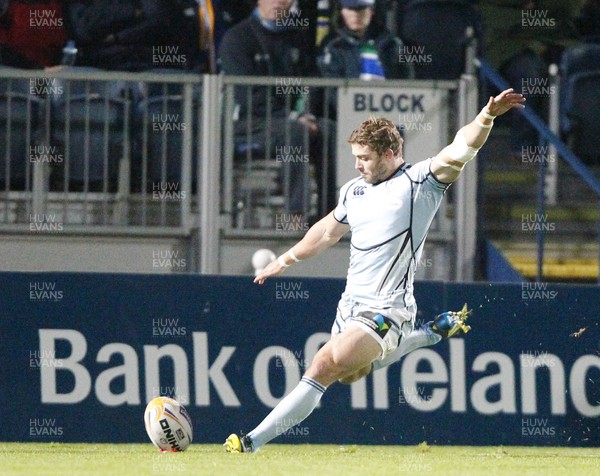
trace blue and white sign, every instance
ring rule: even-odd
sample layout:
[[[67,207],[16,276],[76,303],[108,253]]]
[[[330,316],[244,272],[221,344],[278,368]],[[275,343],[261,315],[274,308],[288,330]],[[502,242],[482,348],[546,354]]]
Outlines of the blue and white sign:
[[[194,443],[221,443],[230,432],[250,431],[297,382],[317,350],[328,338],[343,280],[276,278],[261,286],[253,285],[251,277],[162,276],[59,273],[0,273],[0,318],[2,373],[0,400],[7,410],[0,434],[2,441],[147,442],[142,416],[147,402],[159,394],[174,397],[186,407],[194,424]],[[482,445],[559,445],[598,446],[600,442],[600,378],[599,329],[595,303],[600,301],[599,287],[547,285],[538,283],[512,284],[446,284],[439,282],[416,282],[419,325],[446,309],[460,309],[465,301],[474,308],[471,333],[411,353],[400,362],[350,386],[332,385],[308,420],[277,438],[282,443],[415,444],[425,440],[432,444]]]

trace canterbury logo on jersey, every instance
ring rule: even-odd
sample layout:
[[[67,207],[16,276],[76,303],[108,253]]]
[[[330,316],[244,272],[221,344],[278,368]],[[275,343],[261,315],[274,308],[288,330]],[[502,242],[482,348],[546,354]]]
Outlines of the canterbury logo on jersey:
[[[360,196],[364,195],[366,187],[367,186],[358,186],[353,189],[353,195],[356,196]]]

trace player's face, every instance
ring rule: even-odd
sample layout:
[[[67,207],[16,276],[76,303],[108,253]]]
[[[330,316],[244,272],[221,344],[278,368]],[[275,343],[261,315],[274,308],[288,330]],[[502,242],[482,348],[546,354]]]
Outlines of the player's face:
[[[286,12],[289,11],[293,4],[293,0],[258,0],[257,5],[260,14],[263,19],[267,20],[274,21],[282,17],[282,12]]]
[[[347,28],[351,31],[362,36],[367,31],[373,15],[373,9],[366,7],[358,9],[342,8],[341,11],[342,17]]]
[[[390,150],[382,155],[379,155],[368,146],[357,144],[351,144],[352,153],[355,158],[355,169],[359,171],[362,177],[367,183],[371,184],[379,182],[388,178],[395,168],[393,158],[393,152]]]

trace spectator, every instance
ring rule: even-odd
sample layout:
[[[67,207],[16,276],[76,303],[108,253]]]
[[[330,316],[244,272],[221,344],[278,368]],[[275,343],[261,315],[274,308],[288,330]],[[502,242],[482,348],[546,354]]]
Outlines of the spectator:
[[[547,99],[544,95],[535,93],[535,87],[527,91],[527,85],[535,81],[548,81],[548,65],[559,60],[562,47],[560,42],[571,41],[572,32],[569,26],[569,6],[567,2],[553,2],[537,0],[505,0],[496,4],[480,5],[484,15],[488,20],[486,28],[488,32],[486,45],[487,59],[517,91],[524,91],[527,98],[528,108],[544,118],[547,112],[546,107]],[[512,152],[515,157],[520,158],[523,146],[539,144],[538,133],[520,113],[510,111],[505,122],[511,129],[510,140]],[[543,20],[552,26],[552,36],[548,35],[548,27],[542,27]],[[492,89],[486,96],[494,93]]]
[[[575,19],[575,23],[578,33],[583,40],[587,41],[600,42],[600,0],[587,0],[583,6]]]
[[[516,54],[512,57],[502,66],[501,71],[502,74],[510,84],[521,85],[528,81],[530,82],[536,79],[540,81],[548,81],[547,66],[540,55],[533,50],[528,48]],[[509,118],[511,127],[511,149],[514,156],[520,157],[523,145],[537,145],[539,140],[537,130],[530,125],[523,115],[519,114],[515,111],[510,111],[507,117]],[[527,101],[528,107],[541,115],[545,115],[545,97],[538,95],[532,95],[527,93]],[[521,89],[528,88],[525,86],[521,86]]]
[[[76,66],[88,66],[111,70],[136,71],[155,68],[197,69],[198,37],[198,24],[188,17],[196,18],[197,5],[189,0],[84,0],[68,2],[69,26],[78,51]]]
[[[400,54],[402,42],[383,26],[374,20],[375,8],[375,0],[339,0],[339,7],[336,13],[335,28],[323,41],[319,55],[318,64],[322,76],[327,77],[350,78],[358,78],[367,80],[388,79],[402,79],[414,77],[414,71],[410,63],[400,62]]]
[[[63,3],[56,0],[22,1],[12,0],[0,2],[0,60],[3,65],[29,69],[39,69],[59,64],[66,38],[63,14]]]
[[[284,78],[314,75],[314,57],[307,42],[304,29],[309,20],[296,15],[302,12],[293,9],[294,0],[258,0],[256,8],[250,16],[228,30],[223,37],[220,48],[220,58],[222,70],[226,75],[269,76]],[[324,163],[322,151],[325,139],[329,148],[328,169],[329,184],[327,197],[321,192],[321,198],[327,202],[327,208],[332,208],[335,202],[335,186],[330,183],[334,178],[335,126],[330,120],[314,118],[302,105],[310,98],[305,87],[279,88],[257,86],[252,88],[251,134],[250,141],[265,146],[267,136],[272,146],[269,155],[277,154],[277,148],[286,147],[290,150],[302,150],[302,156],[315,161],[318,185],[322,184]],[[283,164],[290,176],[290,185],[286,202],[286,211],[292,214],[302,214],[308,211],[306,174],[307,160],[283,160]],[[248,142],[247,129],[246,87],[240,86],[235,89],[236,109],[235,142]],[[309,139],[309,151],[305,149],[305,136]],[[326,138],[323,132],[324,128],[330,132]],[[289,103],[296,107],[290,111]]]

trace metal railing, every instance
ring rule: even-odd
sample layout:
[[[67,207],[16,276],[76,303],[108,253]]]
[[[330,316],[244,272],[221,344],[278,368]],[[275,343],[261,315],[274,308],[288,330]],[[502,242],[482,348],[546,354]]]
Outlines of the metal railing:
[[[0,181],[0,219],[3,229],[51,228],[59,223],[62,228],[77,229],[125,228],[129,232],[156,227],[178,228],[181,233],[189,233],[192,200],[185,200],[186,195],[192,196],[192,164],[198,152],[192,146],[202,125],[200,110],[201,79],[196,75],[153,73],[119,73],[75,68],[52,72],[0,68],[0,81],[2,85],[0,109],[5,142]],[[18,103],[26,107],[27,117],[18,117]],[[20,120],[25,123],[26,129],[24,136],[19,130]]]
[[[205,273],[218,273],[223,236],[288,238],[304,233],[309,216],[319,217],[330,210],[337,186],[335,174],[334,113],[339,88],[359,87],[374,91],[385,86],[401,92],[415,87],[450,92],[461,117],[468,116],[474,86],[472,82],[460,89],[459,82],[391,81],[376,85],[357,80],[303,78],[300,85],[277,78],[228,77],[213,75],[167,74],[163,72],[129,73],[92,70],[33,71],[4,68],[0,70],[0,106],[6,143],[0,176],[0,231],[4,233],[29,233],[32,228],[52,232],[59,224],[62,230],[79,234],[149,236],[176,236],[185,238],[193,265],[188,269]],[[258,152],[252,148],[257,138],[251,112],[254,95],[246,94],[246,123],[240,133],[235,123],[236,87],[289,88],[291,83],[293,88],[310,88],[310,95],[301,93],[301,110],[319,115],[324,139],[312,143],[307,130],[303,129],[299,150],[285,149],[292,132],[290,124],[275,114],[269,98],[264,119],[268,132]],[[457,231],[445,207],[472,202],[460,199],[460,186],[453,204],[444,203],[431,228],[428,242],[449,252],[449,259],[457,259],[457,272],[447,271],[448,279],[468,279],[469,260],[458,263],[461,250],[454,252],[456,242],[469,243],[464,231]],[[294,228],[294,221],[277,230],[277,215],[292,215],[289,199],[298,176],[303,180],[302,230]],[[452,106],[440,122],[449,136],[458,125]],[[291,99],[299,94],[282,93],[286,118],[294,110]],[[15,101],[22,103],[23,126],[17,127]],[[286,167],[286,154],[296,155],[297,171]],[[319,165],[312,162],[315,150],[323,157]],[[280,161],[271,150],[279,145]],[[425,159],[420,153],[407,160]],[[18,135],[23,144],[16,148]],[[466,210],[457,216],[469,217]],[[273,144],[276,133],[280,142]],[[458,97],[467,93],[471,99]]]
[[[600,181],[588,168],[546,124],[531,108],[526,108],[519,111],[539,134],[540,146],[544,147],[549,144],[553,147],[564,161],[577,174],[600,200]],[[546,185],[547,161],[541,160],[538,166],[538,176],[536,213],[539,217],[544,215],[547,203]],[[508,84],[494,68],[485,59],[477,59],[476,63],[485,79],[501,90],[508,88]],[[536,231],[537,253],[537,272],[536,281],[541,282],[543,278],[543,270],[545,235],[544,227],[537,227]],[[597,238],[600,244],[600,226]],[[552,110],[556,110],[555,104]],[[552,180],[550,186],[554,186]],[[598,277],[600,283],[600,271]],[[550,195],[554,195],[554,190]]]
[[[331,209],[335,188],[335,94],[342,81],[316,78],[301,78],[247,77],[224,76],[224,157],[224,195],[223,210],[226,230],[268,229],[274,227],[277,213],[301,216],[302,220],[326,214]],[[303,116],[313,118],[319,129],[315,137],[296,118]],[[255,111],[257,101],[264,110],[262,114]]]

